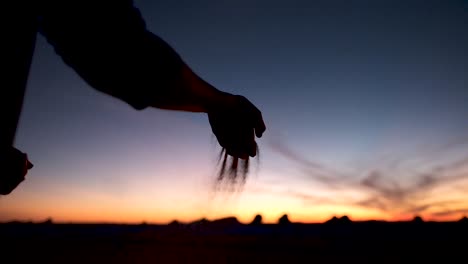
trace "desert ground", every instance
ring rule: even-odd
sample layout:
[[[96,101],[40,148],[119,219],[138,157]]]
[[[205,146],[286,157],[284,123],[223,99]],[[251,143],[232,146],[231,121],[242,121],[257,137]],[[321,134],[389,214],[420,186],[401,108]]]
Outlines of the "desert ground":
[[[417,262],[466,263],[466,254],[468,246],[468,222],[466,218],[455,222],[425,222],[418,219],[406,222],[353,222],[348,219],[335,218],[323,224],[311,224],[291,223],[287,220],[276,224],[264,224],[257,222],[246,224],[239,223],[234,217],[212,221],[202,220],[185,224],[174,222],[168,225],[140,224],[136,225],[98,224],[57,224],[49,221],[41,223],[26,223],[14,222],[0,224],[1,263],[345,263],[398,263]]]

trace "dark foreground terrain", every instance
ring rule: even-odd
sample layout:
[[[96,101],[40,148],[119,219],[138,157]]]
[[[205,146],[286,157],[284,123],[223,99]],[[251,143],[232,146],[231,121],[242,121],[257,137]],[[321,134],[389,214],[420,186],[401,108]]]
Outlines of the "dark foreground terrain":
[[[215,221],[200,221],[189,224],[172,223],[165,225],[57,224],[49,222],[39,224],[13,223],[0,224],[0,263],[236,263],[401,263],[405,262],[468,263],[468,224],[466,220],[455,222],[442,223],[417,221],[393,223],[381,222],[356,222],[335,220],[322,224],[294,224],[289,222],[280,224],[240,224],[234,217]]]

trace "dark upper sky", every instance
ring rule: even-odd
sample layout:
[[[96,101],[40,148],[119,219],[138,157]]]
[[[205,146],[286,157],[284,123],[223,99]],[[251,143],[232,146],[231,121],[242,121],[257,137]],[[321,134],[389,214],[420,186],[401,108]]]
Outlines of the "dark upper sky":
[[[428,150],[437,152],[417,168],[460,159],[468,133],[468,1],[270,1],[142,1],[134,1],[140,9],[149,29],[170,43],[200,76],[222,90],[245,95],[262,110],[269,129],[260,143],[263,156],[253,193],[258,195],[258,189],[283,193],[323,193],[324,197],[334,195],[323,191],[330,187],[315,184],[317,178],[302,171],[303,161],[314,161],[357,180],[378,169],[383,179],[405,185],[414,176],[405,171],[388,171],[395,160],[425,159]],[[120,206],[119,201],[126,200],[129,208],[143,208],[140,218],[159,219],[149,212],[153,207],[140,206],[145,199],[179,201],[198,193],[213,171],[213,159],[216,153],[206,115],[155,110],[135,111],[125,104],[93,90],[63,63],[43,38],[39,37],[21,122],[17,137],[17,145],[29,154],[36,166],[20,191],[10,198],[13,204],[35,199],[44,213],[65,219],[73,218],[47,208],[47,200],[59,196],[80,208],[86,203],[80,200],[85,193],[106,205]],[[197,208],[207,214],[239,214],[267,210],[266,202],[278,201],[279,210],[307,216],[303,211],[312,210],[306,203],[293,206],[277,194],[267,199],[253,198],[247,189],[244,199],[254,201],[247,210],[235,206],[213,211]],[[161,205],[158,209],[166,208],[168,217],[193,217],[196,213],[179,213],[185,209],[177,207],[168,209]],[[26,209],[20,212],[5,208],[12,216],[37,217]],[[285,148],[301,154],[289,155]],[[367,215],[357,210],[356,216]]]

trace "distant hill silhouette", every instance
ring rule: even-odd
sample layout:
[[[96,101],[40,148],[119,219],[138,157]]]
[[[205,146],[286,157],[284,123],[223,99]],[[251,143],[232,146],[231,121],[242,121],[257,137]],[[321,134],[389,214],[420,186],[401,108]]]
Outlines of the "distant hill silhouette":
[[[224,218],[218,219],[211,221],[210,221],[205,218],[195,221],[186,225],[185,226],[189,228],[189,230],[193,231],[208,232],[214,232],[218,233],[222,231],[226,231],[238,227],[242,225],[237,219],[236,217],[228,217]]]
[[[172,227],[175,226],[180,226],[181,224],[179,221],[175,220],[174,220],[167,225]]]
[[[331,218],[332,219],[326,221],[325,224],[351,224],[352,222],[349,218],[349,217],[345,215],[340,218],[339,218],[335,216]]]
[[[468,224],[468,218],[465,216],[463,217],[459,220],[458,221],[459,223]]]
[[[228,217],[226,218],[218,219],[211,222],[210,225],[214,227],[225,227],[236,226],[241,224],[236,217]]]
[[[188,224],[191,225],[203,225],[209,223],[210,221],[205,218],[201,218],[203,219],[196,220]]]
[[[290,221],[287,214],[284,214],[283,216],[279,218],[278,224],[281,225],[288,225],[292,223]]]
[[[49,218],[45,220],[40,224],[44,224],[49,225],[53,224],[53,222],[52,218],[49,217]]]
[[[411,222],[417,224],[419,224],[424,223],[424,219],[423,221],[422,217],[418,216],[415,216]]]
[[[258,214],[257,214],[253,220],[250,224],[251,225],[261,225],[262,223],[262,216]]]

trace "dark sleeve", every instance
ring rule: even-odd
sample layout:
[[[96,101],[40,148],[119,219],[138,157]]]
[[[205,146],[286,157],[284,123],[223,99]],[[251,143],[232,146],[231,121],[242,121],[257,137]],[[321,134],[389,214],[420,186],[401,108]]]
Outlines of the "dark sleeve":
[[[183,63],[178,54],[165,42],[160,38],[147,30],[139,11],[135,8],[132,1],[122,0],[60,0],[58,1],[48,1],[39,11],[39,30],[54,47],[56,52],[62,57],[65,63],[71,67],[91,86],[98,90],[125,101],[136,109],[142,109],[150,105],[151,101],[168,93],[176,81],[181,78],[181,70]]]

